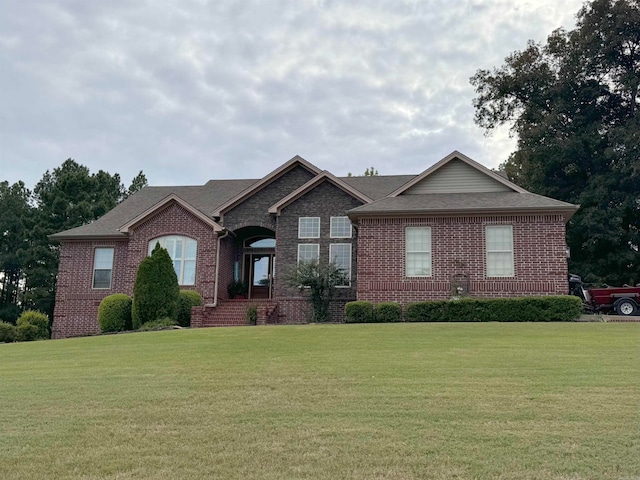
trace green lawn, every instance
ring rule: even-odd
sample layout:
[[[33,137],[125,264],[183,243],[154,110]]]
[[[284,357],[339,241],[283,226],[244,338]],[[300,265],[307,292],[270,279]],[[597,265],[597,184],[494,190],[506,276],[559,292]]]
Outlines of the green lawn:
[[[582,323],[543,323],[473,324],[445,324],[322,325],[204,329],[142,333],[30,343],[0,345],[0,477],[4,479],[189,479],[193,478],[254,479],[593,479],[637,480],[640,476],[640,324]]]

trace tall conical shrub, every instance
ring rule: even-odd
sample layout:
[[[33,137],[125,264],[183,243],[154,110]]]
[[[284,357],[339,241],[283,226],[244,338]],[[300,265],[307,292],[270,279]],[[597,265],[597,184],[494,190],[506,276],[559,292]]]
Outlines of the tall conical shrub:
[[[163,248],[157,243],[151,254],[142,261],[138,269],[134,286],[132,312],[133,327],[137,329],[144,323],[162,318],[170,318],[177,321],[178,307],[180,292],[177,278],[172,261],[166,249]]]

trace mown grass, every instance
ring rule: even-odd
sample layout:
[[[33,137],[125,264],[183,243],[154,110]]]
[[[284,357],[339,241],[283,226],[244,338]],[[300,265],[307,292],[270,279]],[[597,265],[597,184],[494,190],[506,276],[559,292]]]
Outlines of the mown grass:
[[[244,479],[329,479],[352,478],[405,479],[637,479],[640,474],[640,324],[580,323],[551,324],[402,324],[297,326],[205,329],[143,333],[18,344],[0,345],[0,479],[191,479],[199,478]]]

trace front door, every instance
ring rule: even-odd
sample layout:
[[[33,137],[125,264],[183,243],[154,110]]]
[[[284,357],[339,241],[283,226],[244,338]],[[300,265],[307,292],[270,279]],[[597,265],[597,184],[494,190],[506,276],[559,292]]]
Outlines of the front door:
[[[275,255],[271,253],[252,253],[246,255],[245,260],[249,267],[249,299],[270,299],[272,295],[273,276],[274,270]]]

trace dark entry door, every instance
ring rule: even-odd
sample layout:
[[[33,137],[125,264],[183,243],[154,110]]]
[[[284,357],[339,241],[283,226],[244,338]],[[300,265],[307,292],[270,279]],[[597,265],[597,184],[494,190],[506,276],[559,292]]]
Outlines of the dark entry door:
[[[272,254],[248,254],[250,266],[249,298],[258,299],[270,299],[272,295],[273,272],[275,256]]]

